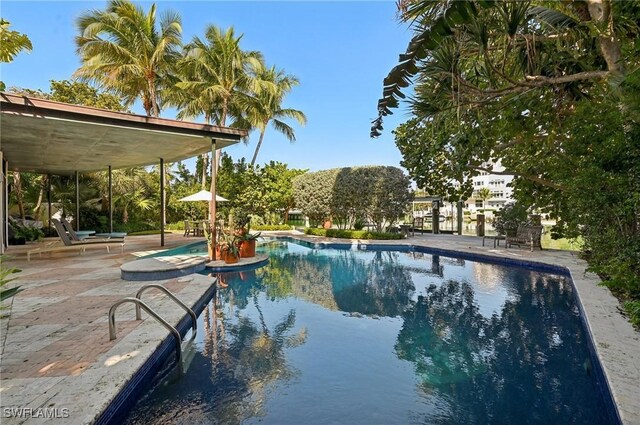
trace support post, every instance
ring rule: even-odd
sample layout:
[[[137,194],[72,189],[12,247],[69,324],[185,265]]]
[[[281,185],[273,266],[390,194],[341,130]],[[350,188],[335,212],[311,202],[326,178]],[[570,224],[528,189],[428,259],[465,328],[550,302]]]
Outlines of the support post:
[[[459,236],[463,235],[462,234],[463,224],[463,205],[464,205],[463,201],[458,201],[457,204],[457,231]]]
[[[216,200],[215,198],[217,190],[216,186],[217,182],[217,168],[219,159],[217,151],[217,146],[216,139],[212,139],[211,147],[212,151],[211,172],[211,186],[210,184],[211,199],[209,205],[209,217],[210,229],[212,240],[211,254],[211,260],[213,261],[217,260],[216,255],[217,236],[216,215]]]
[[[52,208],[51,193],[51,175],[47,173],[47,200],[48,212],[47,210],[48,218],[48,229],[47,234],[50,235],[51,233],[52,224],[51,220],[52,216],[51,210]]]
[[[7,199],[7,173],[2,151],[0,151],[0,254],[4,254],[5,249],[8,245],[8,234]]]
[[[75,211],[75,217],[76,231],[80,231],[80,200],[79,179],[79,175],[78,171],[75,171],[75,191],[76,189],[75,198],[76,196],[75,203],[76,208]]]
[[[435,199],[432,203],[432,233],[435,234],[439,234],[439,220],[440,212],[439,214],[440,206],[440,201]]]
[[[160,157],[160,202],[161,206],[160,223],[161,246],[165,246],[165,229],[166,214],[166,210],[165,187],[165,180],[164,159]]]
[[[113,210],[112,177],[112,167],[110,164],[108,167],[108,187],[109,209],[109,233],[113,233]]]

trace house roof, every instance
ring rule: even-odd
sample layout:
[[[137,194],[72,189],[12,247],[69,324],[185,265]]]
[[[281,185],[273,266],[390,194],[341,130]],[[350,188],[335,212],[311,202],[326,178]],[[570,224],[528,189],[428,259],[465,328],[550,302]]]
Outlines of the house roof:
[[[110,166],[114,169],[157,164],[162,157],[166,162],[180,161],[210,151],[212,140],[216,140],[218,150],[236,143],[247,136],[247,131],[203,124],[117,112],[4,93],[0,92],[0,148],[10,170],[57,174],[70,174],[76,172],[104,171]]]

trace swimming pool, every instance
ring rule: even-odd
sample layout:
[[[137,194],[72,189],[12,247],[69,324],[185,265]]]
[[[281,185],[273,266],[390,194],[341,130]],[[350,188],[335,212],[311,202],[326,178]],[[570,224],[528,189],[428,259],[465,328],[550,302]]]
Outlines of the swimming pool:
[[[201,314],[196,353],[184,378],[174,383],[158,385],[140,400],[127,419],[128,424],[167,423],[289,423],[390,424],[394,423],[481,424],[616,423],[605,384],[598,378],[598,366],[593,360],[570,279],[561,275],[417,252],[318,249],[279,239],[260,246],[259,250],[270,253],[270,264],[262,269],[224,275],[225,284]]]

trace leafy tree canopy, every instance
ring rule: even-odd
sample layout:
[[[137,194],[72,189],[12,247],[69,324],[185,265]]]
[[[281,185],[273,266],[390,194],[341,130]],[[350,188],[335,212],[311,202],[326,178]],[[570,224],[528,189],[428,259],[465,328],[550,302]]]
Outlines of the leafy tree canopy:
[[[123,112],[128,112],[121,99],[115,95],[101,91],[83,82],[64,80],[50,80],[50,93],[26,88],[12,87],[8,90],[16,94],[78,105],[88,106],[97,108]]]
[[[481,0],[439,1],[401,1],[402,18],[412,22],[416,34],[399,63],[388,75],[372,135],[380,134],[382,121],[405,95],[402,90],[414,81],[415,96],[409,101],[414,116],[395,131],[396,143],[403,156],[403,164],[420,186],[431,192],[458,199],[469,193],[471,177],[487,170],[486,163],[500,159],[506,174],[514,174],[514,196],[526,206],[548,213],[559,222],[554,231],[556,236],[584,236],[585,253],[593,270],[599,273],[610,286],[632,300],[640,298],[640,246],[639,242],[640,190],[640,4],[636,1],[485,1]]]

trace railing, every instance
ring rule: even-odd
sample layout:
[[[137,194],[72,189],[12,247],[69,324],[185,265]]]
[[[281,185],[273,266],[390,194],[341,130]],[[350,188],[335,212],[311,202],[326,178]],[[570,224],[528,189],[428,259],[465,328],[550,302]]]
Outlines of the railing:
[[[178,298],[176,296],[163,286],[159,284],[147,284],[140,288],[136,294],[136,298],[140,300],[142,293],[149,289],[158,289],[165,294],[177,304],[181,307],[190,315],[192,322],[192,333],[191,337],[192,341],[195,337],[197,332],[197,317],[195,313]],[[136,320],[141,320],[141,306],[138,304],[136,304]]]
[[[109,330],[110,340],[116,339],[116,332],[115,313],[117,308],[122,304],[130,302],[136,304],[136,311],[138,312],[140,308],[145,310],[148,314],[154,318],[172,333],[175,339],[176,355],[177,364],[179,365],[181,374],[182,372],[182,339],[178,331],[152,309],[138,298],[127,297],[118,301],[110,307],[108,318],[109,318]]]

